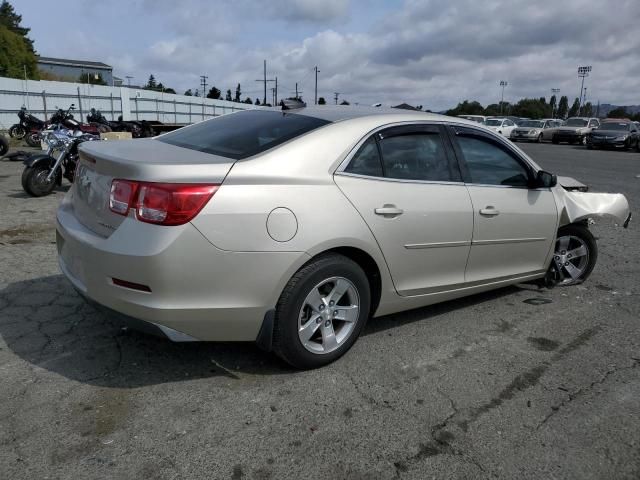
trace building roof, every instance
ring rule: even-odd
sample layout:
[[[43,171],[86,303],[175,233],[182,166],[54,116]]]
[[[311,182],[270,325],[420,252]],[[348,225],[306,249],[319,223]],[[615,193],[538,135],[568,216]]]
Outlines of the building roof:
[[[80,60],[66,59],[49,57],[37,56],[37,63],[59,65],[90,68],[112,70],[113,67],[104,63],[100,62],[96,62]]]

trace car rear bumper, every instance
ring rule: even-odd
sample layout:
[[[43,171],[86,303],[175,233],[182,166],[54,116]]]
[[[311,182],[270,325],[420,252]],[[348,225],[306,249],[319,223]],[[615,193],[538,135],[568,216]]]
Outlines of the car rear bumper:
[[[266,312],[275,306],[283,285],[308,257],[303,252],[234,252],[221,250],[214,246],[191,224],[175,227],[161,227],[140,222],[128,217],[110,237],[104,238],[87,229],[75,217],[70,203],[65,199],[58,210],[56,223],[59,266],[63,273],[84,297],[119,314],[149,323],[148,327],[173,340],[240,341],[252,341],[256,339]],[[133,283],[132,288],[116,285],[114,278]],[[151,291],[141,291],[135,285],[147,287]]]
[[[510,137],[513,140],[535,141],[537,141],[537,140],[540,135],[541,134],[528,134],[516,133],[512,133]]]
[[[584,137],[585,136],[580,134],[574,133],[557,133],[553,135],[553,139],[557,141],[564,142],[569,142],[573,141],[574,142],[581,141]]]
[[[623,148],[627,146],[627,142],[624,140],[602,139],[598,138],[588,138],[587,141],[589,145],[596,147]]]

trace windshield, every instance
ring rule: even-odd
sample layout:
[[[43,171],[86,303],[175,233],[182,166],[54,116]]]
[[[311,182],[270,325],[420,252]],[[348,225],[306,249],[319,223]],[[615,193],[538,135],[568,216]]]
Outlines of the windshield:
[[[521,127],[541,128],[545,127],[544,126],[544,122],[542,121],[537,121],[529,120],[523,122],[518,125]]]
[[[221,116],[160,136],[157,140],[170,144],[189,149],[235,159],[243,159],[260,153],[331,122],[300,114],[286,113],[278,111],[251,110]]]
[[[485,125],[490,126],[501,126],[503,121],[502,120],[494,119],[488,119],[485,121]]]
[[[631,128],[629,123],[622,123],[606,122],[600,126],[600,130],[608,130],[627,131]]]
[[[583,119],[575,118],[567,119],[566,126],[573,127],[582,127],[587,126],[587,120]]]

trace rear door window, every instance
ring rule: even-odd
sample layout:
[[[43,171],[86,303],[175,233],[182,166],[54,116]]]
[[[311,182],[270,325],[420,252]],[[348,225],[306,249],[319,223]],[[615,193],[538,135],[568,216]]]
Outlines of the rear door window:
[[[330,123],[329,121],[296,113],[258,110],[250,110],[226,115],[209,120],[160,136],[156,140],[185,148],[234,159],[243,159],[263,152],[294,138]]]

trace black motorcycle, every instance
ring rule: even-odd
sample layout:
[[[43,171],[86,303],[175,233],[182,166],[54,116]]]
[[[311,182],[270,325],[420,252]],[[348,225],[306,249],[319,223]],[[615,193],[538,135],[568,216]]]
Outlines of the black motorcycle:
[[[26,107],[22,107],[18,114],[20,122],[11,126],[8,131],[9,135],[13,138],[22,139],[30,132],[39,131],[45,128],[45,122],[41,120],[29,113]]]
[[[50,131],[44,139],[49,148],[46,154],[33,154],[24,161],[25,168],[22,174],[22,187],[30,196],[39,197],[50,194],[56,185],[61,185],[63,177],[73,183],[78,157],[78,145],[86,141],[100,140],[97,136],[76,131],[62,130]],[[58,152],[57,158],[53,155]]]
[[[8,151],[9,149],[9,145],[8,140],[3,136],[5,135],[0,134],[0,157],[4,156]]]
[[[124,121],[121,114],[116,121],[110,121],[105,118],[101,111],[91,107],[90,113],[87,116],[87,121],[93,123],[104,125],[108,127],[113,131],[118,132],[130,132],[133,138],[141,138],[154,136],[153,128],[145,121]]]

